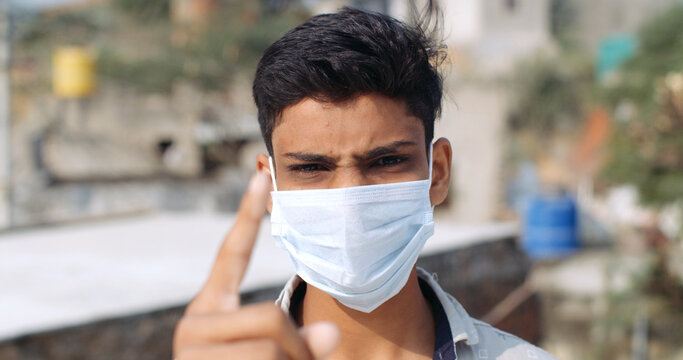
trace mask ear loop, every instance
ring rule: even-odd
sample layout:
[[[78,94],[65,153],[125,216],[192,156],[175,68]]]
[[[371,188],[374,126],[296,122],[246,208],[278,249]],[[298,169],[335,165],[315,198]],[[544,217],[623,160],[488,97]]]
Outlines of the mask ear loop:
[[[429,162],[429,180],[430,186],[428,190],[427,191],[427,199],[430,199],[430,192],[432,176],[433,162],[433,143],[434,142],[430,143]],[[433,204],[431,207],[432,213],[435,207]]]
[[[433,159],[433,143],[430,144],[429,157],[429,179],[431,183],[432,177]]]
[[[278,191],[277,188],[276,180],[275,179],[275,170],[272,157],[269,156],[269,159],[270,173],[274,189],[274,191]],[[430,166],[430,175],[431,173],[431,164]]]

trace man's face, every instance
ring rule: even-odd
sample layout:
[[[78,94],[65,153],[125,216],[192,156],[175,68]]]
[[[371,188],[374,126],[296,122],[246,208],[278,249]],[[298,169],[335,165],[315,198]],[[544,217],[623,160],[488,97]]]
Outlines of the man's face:
[[[420,180],[427,179],[429,175],[428,157],[424,137],[424,130],[421,120],[412,115],[403,101],[393,100],[378,94],[361,95],[343,103],[321,103],[309,98],[285,109],[272,134],[272,141],[277,185],[280,190],[325,189]],[[441,138],[433,144],[433,169],[430,195],[431,205],[438,205],[446,199],[450,182],[451,147],[447,139]],[[262,154],[257,157],[258,170],[270,172],[268,157]]]
[[[342,103],[322,103],[308,98],[285,109],[279,122],[272,133],[272,140],[278,190],[325,189],[428,179],[428,165],[423,126],[420,119],[410,114],[404,102],[375,94],[360,96]]]

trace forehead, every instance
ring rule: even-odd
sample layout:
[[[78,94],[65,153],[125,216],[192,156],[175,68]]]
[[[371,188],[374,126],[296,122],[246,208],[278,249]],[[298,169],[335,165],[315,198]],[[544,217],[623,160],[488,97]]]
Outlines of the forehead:
[[[412,114],[403,100],[393,99],[377,94],[365,94],[340,103],[319,102],[311,98],[307,98],[285,109],[272,133],[273,150],[276,155],[296,151],[341,155],[345,152],[366,151],[374,147],[397,141],[412,141],[418,144],[424,144],[424,128],[421,120]]]

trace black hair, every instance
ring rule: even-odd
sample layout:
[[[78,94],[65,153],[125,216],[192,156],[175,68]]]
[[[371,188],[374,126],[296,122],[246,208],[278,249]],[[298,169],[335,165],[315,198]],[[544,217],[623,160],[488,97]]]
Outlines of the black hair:
[[[434,121],[440,115],[442,94],[442,80],[437,68],[443,59],[442,49],[419,25],[410,26],[386,15],[346,7],[335,13],[315,16],[290,31],[267,48],[258,64],[253,85],[253,95],[258,111],[259,124],[269,153],[273,156],[272,133],[284,109],[306,98],[324,102],[342,102],[363,94],[377,93],[393,99],[404,100],[410,112],[422,121],[425,132],[425,144],[429,144],[433,137]]]

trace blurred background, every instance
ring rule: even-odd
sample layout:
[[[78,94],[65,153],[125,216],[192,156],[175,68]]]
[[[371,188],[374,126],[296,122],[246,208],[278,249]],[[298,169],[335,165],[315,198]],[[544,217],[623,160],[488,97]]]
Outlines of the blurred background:
[[[172,330],[183,308],[201,286],[222,236],[229,228],[258,153],[265,153],[251,96],[252,73],[264,48],[311,15],[351,6],[382,12],[410,23],[425,1],[412,0],[0,0],[0,359],[169,359]],[[435,135],[449,138],[454,148],[453,181],[447,202],[436,210],[437,234],[421,260],[473,314],[542,346],[561,359],[683,359],[683,0],[441,0],[447,57],[442,69],[447,94]],[[269,244],[267,219],[245,285],[245,302],[272,299],[291,272],[286,258]]]

